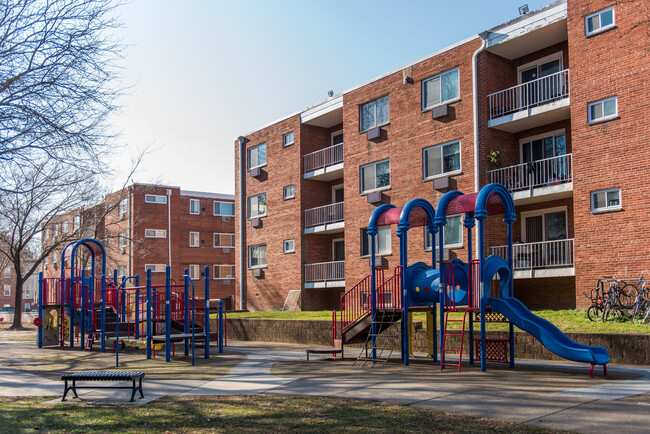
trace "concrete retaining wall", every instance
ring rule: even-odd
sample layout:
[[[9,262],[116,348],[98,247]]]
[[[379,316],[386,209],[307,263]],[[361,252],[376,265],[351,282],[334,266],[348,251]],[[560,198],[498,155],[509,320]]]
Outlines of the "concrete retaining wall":
[[[34,318],[38,317],[38,312],[22,312],[22,321],[23,325],[33,325]],[[2,324],[10,324],[13,322],[15,313],[13,312],[0,312],[0,317],[4,318]]]
[[[332,342],[332,321],[292,320],[260,319],[227,319],[227,334],[229,339],[251,341],[293,343],[320,346],[329,346]],[[609,352],[612,363],[639,365],[650,365],[650,335],[573,333],[568,333],[568,337],[583,344],[604,346]],[[564,360],[543,347],[535,338],[524,332],[515,332],[515,358],[550,360]],[[414,341],[414,352],[427,352],[427,342],[425,330],[419,329],[416,333]],[[508,332],[488,332],[488,338],[508,338]],[[466,333],[463,353],[467,354],[470,334]],[[389,329],[389,333],[399,333],[399,325],[395,325],[395,329]],[[393,342],[394,348],[399,349],[399,342]],[[453,341],[447,347],[457,347]]]

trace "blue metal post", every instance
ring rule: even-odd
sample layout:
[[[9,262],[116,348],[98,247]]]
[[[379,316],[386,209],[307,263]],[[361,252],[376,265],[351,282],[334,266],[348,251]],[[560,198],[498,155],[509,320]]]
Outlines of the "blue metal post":
[[[445,324],[445,316],[444,311],[446,303],[446,270],[443,265],[444,259],[444,223],[446,223],[446,216],[444,222],[437,223],[438,235],[439,267],[439,286],[438,284],[440,323],[439,337],[440,345],[440,360],[442,365],[444,362],[444,353],[443,348]],[[431,247],[435,251],[435,245]]]
[[[204,358],[209,359],[210,334],[210,330],[209,323],[210,325],[209,316],[210,313],[209,308],[209,266],[205,266],[204,273],[204,321],[205,343],[205,351]]]
[[[223,300],[219,299],[218,312],[218,339],[219,353],[223,353],[223,346],[224,338],[223,334],[224,330],[223,307]]]
[[[434,329],[432,338],[433,340],[433,361],[436,362],[438,361],[438,356],[437,354],[438,350],[437,346],[438,340],[437,333],[438,335],[436,320],[437,322],[437,316],[435,303],[432,307],[432,324]],[[435,238],[437,231],[433,225],[428,226],[428,232],[431,236],[432,252],[432,268],[437,270],[437,265],[435,243]],[[432,290],[435,288],[429,288]]]
[[[151,274],[151,270],[149,267],[146,272],[147,278],[146,284],[147,298],[146,331],[146,358],[151,360],[152,354],[151,342],[152,336],[152,295]]]
[[[105,274],[102,274],[101,287],[101,309],[100,313],[101,319],[100,350],[103,354],[105,351],[105,331],[106,333],[105,324],[105,320],[106,298],[106,279]]]
[[[186,268],[184,271],[184,333],[188,335],[190,326],[189,321],[189,270]],[[185,356],[189,356],[189,343],[186,338],[184,341],[184,352]]]
[[[375,250],[376,244],[376,235],[377,231],[373,228],[368,228],[368,234],[370,235],[371,263],[370,262],[371,270],[371,330],[372,352],[372,359],[374,364],[376,360],[376,335],[377,331],[375,322],[376,318],[376,272],[375,268],[376,264]]]
[[[85,341],[86,315],[87,294],[86,293],[86,276],[85,278],[86,271],[81,269],[80,281],[78,287],[81,293],[80,319],[81,343],[81,349],[84,350],[85,348]]]
[[[125,285],[126,277],[122,275],[120,287],[121,289],[121,311],[122,319],[121,317],[122,322],[126,322],[126,308]]]
[[[165,348],[166,362],[170,362],[171,358],[171,282],[170,280],[171,268],[168,264],[166,267],[165,292],[165,337],[166,335],[165,344]]]
[[[192,286],[192,300],[191,313],[192,317],[191,321],[192,341],[192,366],[196,365],[195,364],[195,286],[193,282],[191,282]]]
[[[402,357],[405,366],[409,366],[409,350],[408,345],[409,341],[408,318],[408,308],[407,285],[407,235],[408,227],[400,225],[398,227],[398,235],[400,238],[400,264],[402,267],[402,289],[403,311],[403,316],[401,324],[402,328]]]
[[[474,225],[474,219],[470,215],[470,213],[465,213],[465,217],[464,224],[467,230],[468,250],[468,270],[471,275],[472,247],[472,228]],[[470,312],[469,331],[469,338],[470,342],[469,349],[469,365],[474,367],[474,322],[472,316],[473,312]],[[472,303],[472,299],[469,298],[474,296],[468,292],[468,306]],[[472,284],[471,278],[469,283],[468,281],[468,291]]]
[[[486,371],[486,322],[485,324],[486,305],[489,289],[485,287],[484,274],[485,261],[484,244],[484,220],[480,219],[478,224],[479,242],[478,244],[480,268],[480,289],[479,287],[480,295],[480,300],[481,346],[481,371]]]
[[[135,339],[139,339],[140,335],[139,331],[140,327],[140,305],[139,274],[135,276],[136,295],[135,302]]]
[[[41,325],[37,328],[37,342],[38,348],[42,348],[42,339],[43,317],[43,273],[39,271],[39,293],[38,298],[39,296],[38,309],[38,317],[41,321]]]
[[[513,239],[512,226],[512,222],[508,220],[507,225],[508,245],[507,249],[508,265],[511,276],[508,287],[508,292],[507,296],[514,297],[513,282],[514,279],[512,277],[514,276],[513,269],[513,249],[512,245]],[[515,363],[515,342],[514,327],[512,323],[513,322],[509,322],[509,340],[510,362],[510,367],[514,369]]]
[[[74,348],[74,307],[75,309],[74,302],[74,267],[71,270],[71,276],[67,283],[69,296],[68,300],[70,324],[69,331],[70,337],[70,348]],[[60,265],[63,267],[63,264]]]

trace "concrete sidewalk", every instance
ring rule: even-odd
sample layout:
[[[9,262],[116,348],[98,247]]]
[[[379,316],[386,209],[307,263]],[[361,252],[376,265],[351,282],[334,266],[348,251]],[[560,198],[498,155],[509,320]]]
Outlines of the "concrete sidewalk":
[[[532,361],[518,361],[514,371],[500,365],[489,365],[488,372],[480,372],[480,368],[464,366],[461,374],[449,368],[441,372],[436,362],[415,360],[406,368],[397,360],[379,368],[353,366],[353,360],[315,358],[307,363],[304,346],[245,342],[231,342],[226,352],[247,354],[247,360],[233,368],[228,375],[210,380],[145,380],[143,384],[145,399],[134,402],[138,406],[165,395],[202,395],[263,394],[301,396],[333,396],[346,398],[384,401],[458,414],[490,418],[556,429],[585,432],[647,432],[650,425],[650,367],[608,366],[608,377],[589,378],[589,367],[582,364]],[[0,367],[0,396],[59,396],[50,403],[59,403],[63,388],[62,382],[52,381],[15,369]],[[68,406],[77,403],[128,404],[128,392],[105,389],[83,389],[81,400],[69,399]]]

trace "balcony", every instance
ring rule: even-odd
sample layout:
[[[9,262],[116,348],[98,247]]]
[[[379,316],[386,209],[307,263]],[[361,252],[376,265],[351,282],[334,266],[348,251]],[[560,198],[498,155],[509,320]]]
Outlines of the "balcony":
[[[516,204],[521,205],[536,202],[560,199],[572,196],[573,189],[572,174],[572,153],[530,162],[489,171],[490,181],[503,184],[511,193]]]
[[[343,144],[341,143],[304,155],[303,157],[304,173],[303,178],[322,181],[329,181],[343,177]]]
[[[305,222],[304,234],[317,233],[323,234],[330,233],[344,232],[344,204],[342,202],[332,204],[310,209],[304,210]]]
[[[562,240],[548,241],[529,243],[513,244],[513,258],[514,278],[532,278],[553,277],[574,276],[575,272],[574,267],[574,239],[566,239]],[[491,247],[491,253],[496,254],[504,258],[507,258],[507,246],[499,246]]]
[[[345,261],[335,261],[331,262],[327,262],[304,265],[305,277],[305,289],[318,288],[324,288],[345,287]]]
[[[562,71],[488,95],[489,111],[488,127],[513,133],[569,118],[570,114],[569,99],[569,69]]]

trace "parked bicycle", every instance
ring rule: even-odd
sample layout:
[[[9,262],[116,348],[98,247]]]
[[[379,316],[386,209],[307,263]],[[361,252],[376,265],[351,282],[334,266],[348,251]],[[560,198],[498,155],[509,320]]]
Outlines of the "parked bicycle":
[[[605,276],[602,282],[603,286],[603,307],[601,315],[602,321],[604,322],[611,318],[612,319],[628,318],[633,307],[637,296],[637,288],[632,284],[620,279],[614,279],[610,276]],[[605,291],[604,284],[609,285]]]
[[[595,321],[601,319],[603,309],[603,305],[602,286],[599,280],[599,284],[595,288],[591,289],[591,295],[587,295],[587,293],[583,291],[583,295],[591,300],[591,306],[587,310],[587,316],[590,321]]]
[[[650,289],[647,284],[648,283],[643,280],[642,276],[637,283],[637,295],[634,302],[631,313],[631,319],[643,318],[643,322],[646,322],[650,306]]]

